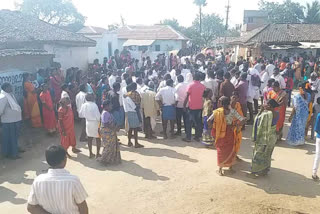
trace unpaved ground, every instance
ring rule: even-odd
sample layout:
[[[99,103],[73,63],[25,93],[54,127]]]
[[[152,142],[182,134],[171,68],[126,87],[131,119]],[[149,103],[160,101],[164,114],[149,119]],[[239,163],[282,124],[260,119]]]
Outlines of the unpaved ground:
[[[314,144],[310,143],[300,148],[291,148],[282,143],[277,146],[274,152],[271,172],[267,177],[259,179],[252,179],[246,176],[250,168],[250,160],[252,156],[251,127],[246,129],[240,155],[244,161],[239,163],[235,166],[236,174],[221,177],[216,174],[216,151],[207,149],[198,143],[184,143],[180,139],[164,141],[161,139],[148,142],[141,138],[141,142],[147,147],[141,150],[121,147],[123,163],[119,166],[109,167],[102,167],[96,161],[87,159],[88,153],[85,144],[80,144],[83,153],[68,161],[67,168],[72,173],[79,176],[89,195],[88,201],[90,213],[99,214],[167,214],[238,213],[242,214],[253,213],[283,214],[296,213],[320,213],[320,184],[310,180],[314,155]],[[53,143],[58,144],[60,139],[47,137],[38,130],[28,130],[22,141],[27,147],[27,153],[23,154],[23,159],[16,161],[0,160],[0,214],[15,214],[26,213],[26,201],[32,182],[36,175],[47,169],[43,154],[46,147]],[[120,136],[121,141],[126,143],[126,136]]]

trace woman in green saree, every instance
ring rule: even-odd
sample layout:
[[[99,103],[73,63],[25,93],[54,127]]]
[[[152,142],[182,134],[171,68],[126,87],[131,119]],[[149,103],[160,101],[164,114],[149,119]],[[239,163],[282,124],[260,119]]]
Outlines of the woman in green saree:
[[[254,123],[253,130],[252,138],[255,143],[253,154],[252,163],[251,174],[254,176],[262,176],[266,175],[270,169],[271,165],[271,158],[275,145],[277,141],[276,129],[276,125],[279,118],[279,112],[275,111],[275,108],[279,107],[279,104],[273,99],[268,101],[267,105],[263,107],[261,111],[257,116]]]

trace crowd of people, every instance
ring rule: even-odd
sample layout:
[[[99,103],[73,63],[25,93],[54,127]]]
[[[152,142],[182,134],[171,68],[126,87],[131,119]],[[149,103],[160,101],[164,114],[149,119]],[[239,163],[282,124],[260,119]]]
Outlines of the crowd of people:
[[[129,52],[116,52],[115,56],[104,59],[102,64],[95,60],[89,71],[85,73],[76,68],[70,68],[64,73],[59,66],[44,70],[39,70],[36,77],[26,73],[23,77],[24,95],[23,111],[12,94],[12,86],[8,83],[3,84],[0,100],[0,112],[3,130],[2,152],[6,157],[19,158],[18,138],[22,111],[24,120],[29,120],[34,128],[44,127],[51,137],[58,131],[62,147],[51,147],[46,153],[48,165],[64,169],[65,161],[64,155],[70,157],[68,150],[71,146],[73,154],[81,152],[77,147],[75,132],[75,120],[81,124],[80,141],[88,142],[89,158],[95,158],[101,163],[107,165],[121,163],[120,144],[125,144],[129,147],[140,148],[145,147],[138,141],[138,132],[143,132],[146,139],[155,139],[157,118],[161,118],[163,139],[173,139],[183,135],[182,140],[189,143],[193,140],[203,144],[209,148],[215,147],[217,151],[218,174],[223,176],[227,167],[233,173],[232,166],[240,159],[238,155],[241,145],[243,130],[252,126],[252,136],[255,143],[252,161],[251,176],[257,177],[266,175],[270,169],[272,153],[277,142],[282,140],[287,107],[293,107],[289,120],[291,124],[286,141],[291,146],[304,145],[311,125],[311,140],[316,132],[316,156],[314,164],[312,178],[318,180],[317,172],[320,161],[320,97],[320,81],[318,77],[319,66],[312,54],[302,54],[298,57],[282,56],[269,58],[261,57],[251,60],[235,57],[235,53],[216,56],[209,54],[205,57],[184,57],[183,60],[176,56],[159,55],[153,62],[148,56],[140,60],[131,58]],[[37,194],[37,190],[33,190],[29,200],[30,210],[38,208],[33,194]],[[120,129],[124,130],[127,136],[127,142],[120,142],[117,135]],[[77,205],[81,204],[86,193],[81,191],[81,200],[76,200]],[[96,153],[93,152],[93,141],[96,141]],[[49,207],[48,209],[57,211],[58,207]],[[294,88],[299,89],[298,93],[292,94]],[[52,153],[58,153],[56,159]]]

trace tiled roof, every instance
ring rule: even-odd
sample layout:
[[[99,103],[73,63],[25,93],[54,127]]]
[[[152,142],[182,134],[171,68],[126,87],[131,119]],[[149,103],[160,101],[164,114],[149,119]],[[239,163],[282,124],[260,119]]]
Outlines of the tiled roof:
[[[249,37],[242,36],[241,40],[245,43],[286,43],[309,42],[320,42],[320,24],[270,24],[257,30],[257,32],[251,33]]]
[[[83,34],[87,34],[98,35],[102,34],[107,31],[107,29],[99,27],[90,26],[86,26],[84,27],[76,33]]]
[[[119,39],[125,39],[144,40],[189,40],[188,38],[179,32],[175,30],[171,27],[166,25],[155,25],[151,26],[125,26],[121,28],[120,28],[116,31]]]
[[[25,55],[52,55],[54,54],[49,54],[48,52],[44,50],[34,49],[0,49],[0,57],[12,56]]]
[[[82,35],[67,31],[33,17],[24,14],[18,11],[0,10],[0,43],[31,42],[62,42],[68,44],[87,46],[95,46],[95,41],[94,41],[83,36]]]

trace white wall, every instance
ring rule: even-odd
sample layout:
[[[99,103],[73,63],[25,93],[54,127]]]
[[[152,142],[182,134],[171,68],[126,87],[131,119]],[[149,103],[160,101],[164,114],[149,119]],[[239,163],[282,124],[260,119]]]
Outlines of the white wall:
[[[88,47],[73,47],[57,45],[46,45],[48,44],[44,45],[44,49],[50,53],[55,54],[55,56],[53,60],[55,62],[59,62],[61,65],[63,70],[65,70],[71,67],[78,67],[82,70],[86,71],[88,67]]]
[[[106,33],[102,35],[84,35],[87,37],[96,41],[97,43],[95,47],[89,47],[88,50],[88,57],[89,63],[92,63],[95,59],[99,59],[99,62],[102,63],[104,57],[110,57],[109,55],[109,51],[108,47],[109,41],[111,44],[111,55],[115,54],[114,53],[114,50],[118,48],[118,42],[117,35],[115,34]]]
[[[160,45],[160,51],[167,52],[165,51],[180,50],[182,47],[182,41],[180,40],[157,40],[152,44],[151,49],[151,50],[155,51],[156,49],[155,50],[156,45]]]

